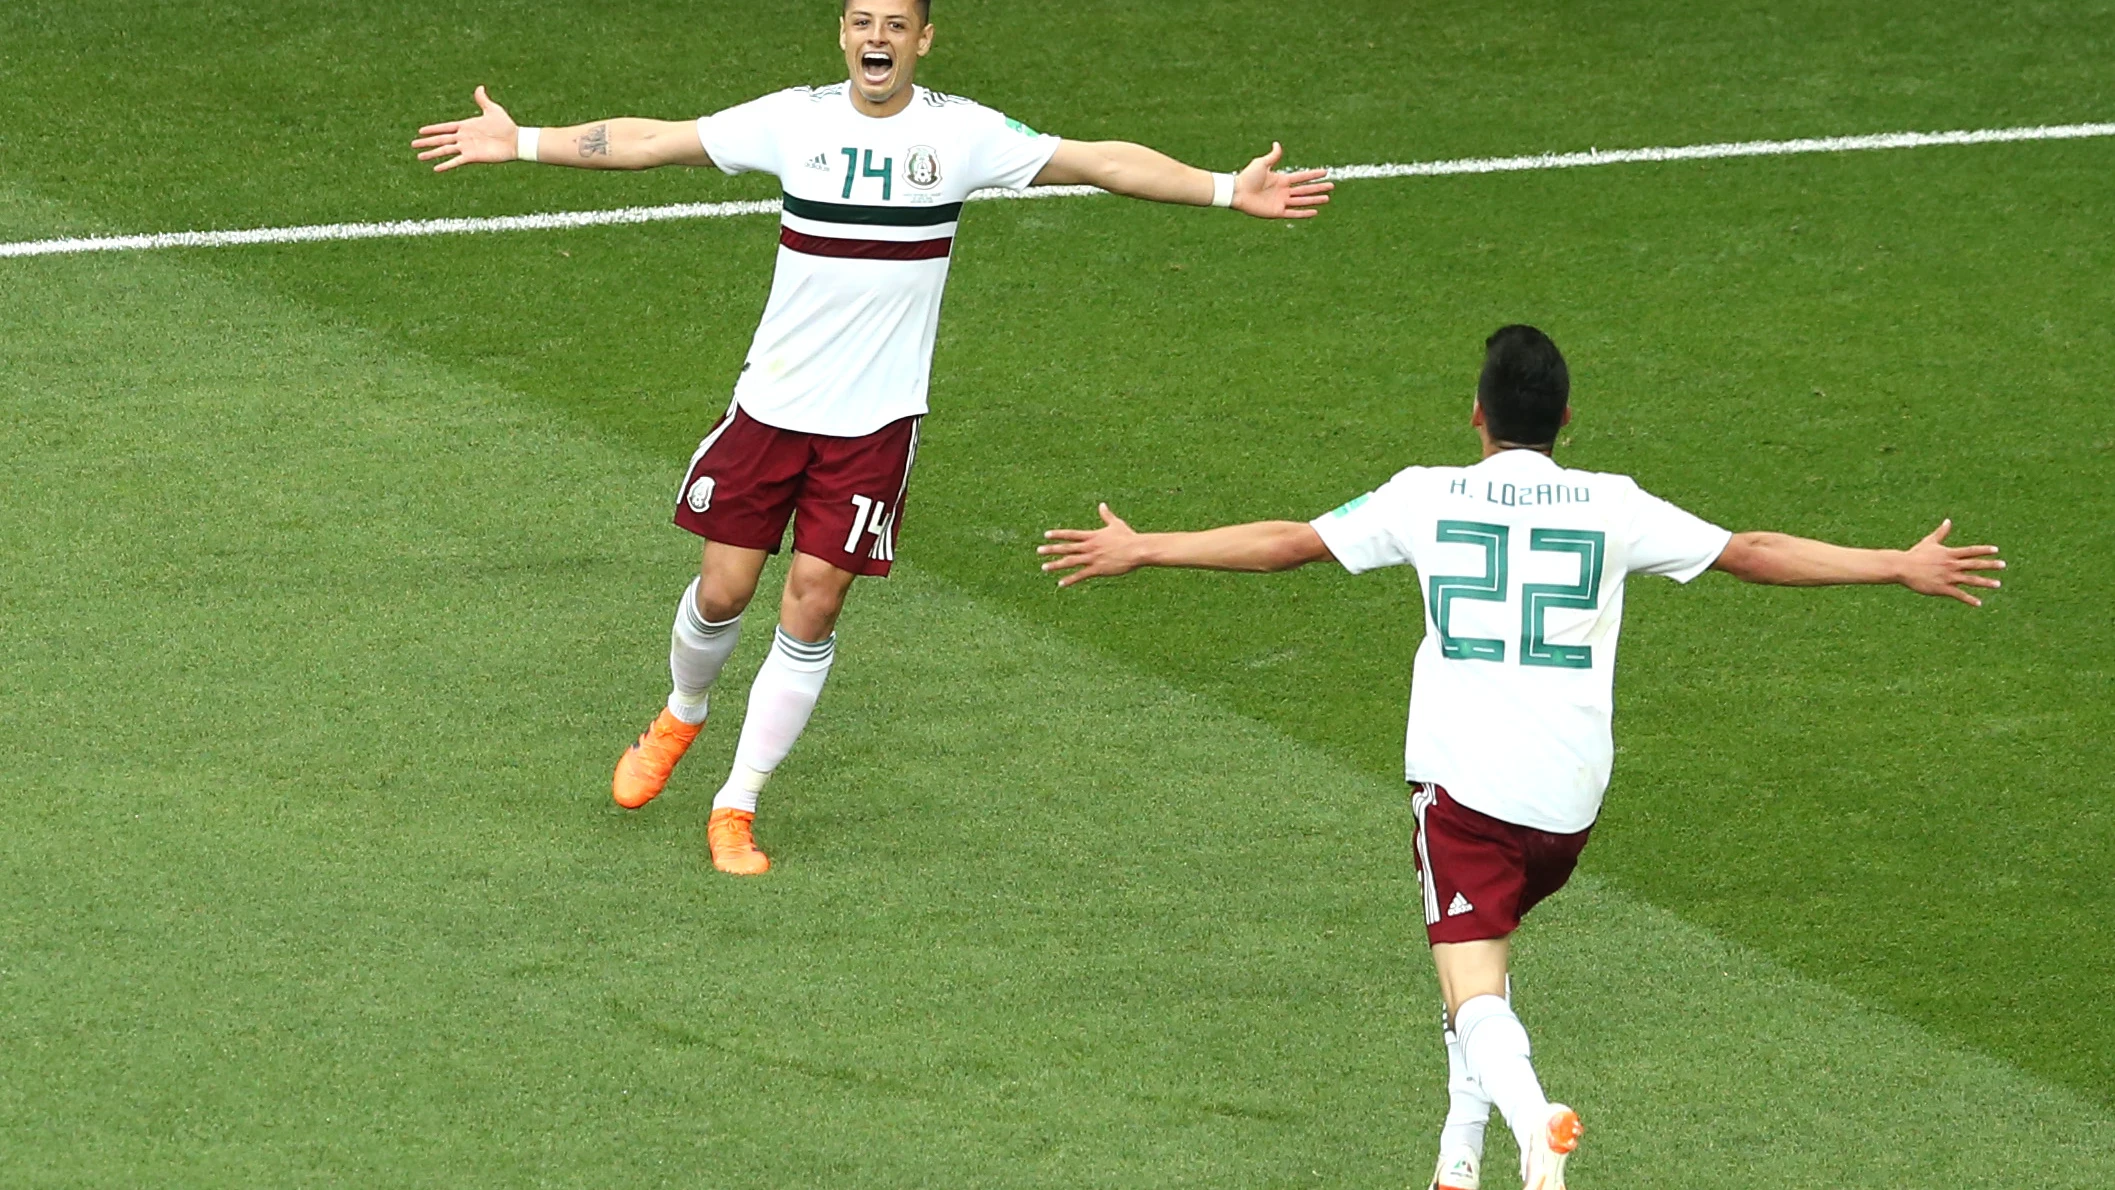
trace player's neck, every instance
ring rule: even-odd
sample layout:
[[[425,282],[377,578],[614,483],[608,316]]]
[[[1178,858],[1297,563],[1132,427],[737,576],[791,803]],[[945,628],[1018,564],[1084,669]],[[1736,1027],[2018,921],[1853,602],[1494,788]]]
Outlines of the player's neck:
[[[1479,427],[1479,431],[1483,449],[1482,458],[1487,459],[1504,452],[1514,450],[1529,451],[1553,458],[1553,444],[1537,446],[1525,445],[1501,441],[1491,437],[1488,432]]]
[[[883,119],[896,115],[906,110],[914,98],[915,84],[907,79],[902,87],[885,101],[878,104],[870,100],[860,91],[856,78],[848,88],[853,108],[861,114],[872,118]]]

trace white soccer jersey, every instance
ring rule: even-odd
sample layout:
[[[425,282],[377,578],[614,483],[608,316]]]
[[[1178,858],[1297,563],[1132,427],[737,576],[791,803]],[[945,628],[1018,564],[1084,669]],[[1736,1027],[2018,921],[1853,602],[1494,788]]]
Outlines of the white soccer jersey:
[[[899,418],[926,413],[932,352],[957,220],[967,195],[984,187],[1024,188],[1044,168],[1060,143],[975,102],[916,87],[909,107],[889,118],[868,117],[855,108],[848,83],[780,91],[698,120],[699,139],[712,161],[729,174],[763,170],[781,179],[784,209],[774,284],[737,387],[735,401],[756,420],[782,429],[838,436],[864,436]]]
[[[1626,576],[1642,572],[1689,582],[1717,560],[1731,534],[1646,492],[1627,476],[1564,469],[1540,452],[1514,448],[1469,467],[1410,467],[1386,484],[1311,522],[1333,555],[1352,573],[1390,565],[1412,565],[1422,580],[1427,628],[1414,662],[1405,756],[1408,779],[1442,785],[1461,804],[1510,823],[1564,834],[1584,830],[1597,818],[1612,767],[1613,679]]]

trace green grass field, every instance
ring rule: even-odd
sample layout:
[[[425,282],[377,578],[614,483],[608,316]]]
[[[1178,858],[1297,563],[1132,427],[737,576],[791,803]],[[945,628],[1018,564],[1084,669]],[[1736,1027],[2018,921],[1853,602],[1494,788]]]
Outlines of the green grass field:
[[[1444,1098],[1401,772],[1401,716],[1421,614],[1414,578],[1316,569],[1266,579],[1158,573],[1061,594],[1034,567],[1036,534],[1110,502],[1145,528],[1319,513],[1409,464],[1473,458],[1466,413],[1483,334],[1507,320],[1542,324],[1571,356],[1578,416],[1560,459],[1619,471],[1723,524],[1902,546],[1948,515],[2012,562],[1982,612],[1892,592],[1633,584],[1609,806],[1578,880],[1522,931],[1518,995],[1547,1085],[1587,1117],[1576,1187],[2099,1187],[2115,1179],[2115,791],[2106,760],[2115,729],[2114,141],[2097,140],[1344,184],[1323,219],[1294,228],[1103,198],[978,205],[965,218],[896,578],[856,589],[829,693],[762,806],[771,876],[736,882],[709,870],[702,829],[770,617],[760,605],[705,738],[662,801],[630,815],[609,806],[609,767],[664,694],[666,625],[696,549],[667,519],[678,471],[723,405],[770,281],[768,217],[585,231],[0,261],[0,1186],[1423,1186]],[[1444,4],[1080,3],[1053,9],[940,0],[929,81],[1068,136],[1133,138],[1226,169],[1281,138],[1297,163],[1344,163],[2115,118],[2115,8],[2107,4]],[[430,176],[406,147],[418,124],[458,113],[481,81],[527,123],[696,113],[839,70],[827,1],[578,6],[21,0],[0,8],[0,238],[525,212],[773,195],[770,179],[506,168]],[[1511,1145],[1494,1128],[1488,1185],[1504,1186]]]

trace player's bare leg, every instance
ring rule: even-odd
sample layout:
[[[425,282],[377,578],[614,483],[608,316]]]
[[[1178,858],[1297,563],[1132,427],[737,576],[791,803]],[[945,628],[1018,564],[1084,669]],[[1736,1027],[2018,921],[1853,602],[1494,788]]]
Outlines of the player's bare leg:
[[[1526,1190],[1563,1190],[1565,1161],[1578,1142],[1581,1130],[1576,1112],[1547,1100],[1531,1063],[1528,1035],[1510,1006],[1508,993],[1509,937],[1431,946],[1441,987],[1468,1072],[1512,1127],[1521,1152]]]
[[[628,809],[642,806],[663,791],[675,765],[699,733],[706,717],[709,691],[739,640],[742,613],[753,595],[768,552],[758,549],[745,549],[707,541],[702,552],[699,577],[686,590],[676,612],[670,647],[671,692],[665,707],[619,761],[612,781],[613,800]]]
[[[707,835],[716,868],[736,875],[758,875],[768,870],[769,860],[755,845],[752,830],[758,796],[771,775],[806,727],[834,660],[834,628],[855,575],[813,556],[796,551],[789,568],[781,603],[780,621],[770,652],[753,683],[734,762],[727,781],[716,797]]]

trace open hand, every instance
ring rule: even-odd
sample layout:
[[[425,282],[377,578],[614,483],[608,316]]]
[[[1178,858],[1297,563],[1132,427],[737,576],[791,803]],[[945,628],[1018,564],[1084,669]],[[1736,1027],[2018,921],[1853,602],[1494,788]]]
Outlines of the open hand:
[[[1924,595],[1951,597],[1973,606],[1981,607],[1981,600],[1960,588],[1966,587],[1999,588],[2000,581],[1979,572],[2005,569],[2005,562],[1995,557],[1999,550],[1994,544],[1950,548],[1943,543],[1953,528],[1950,517],[1904,553],[1900,583]]]
[[[1066,587],[1089,578],[1123,575],[1138,568],[1144,560],[1137,549],[1141,537],[1104,502],[1098,506],[1104,526],[1095,530],[1051,529],[1044,536],[1054,543],[1038,547],[1038,555],[1054,556],[1055,560],[1043,563],[1041,569],[1046,572],[1074,571],[1061,579],[1058,586]]]
[[[472,119],[430,125],[420,128],[420,138],[412,142],[412,148],[424,150],[417,155],[420,161],[442,158],[434,167],[435,172],[443,172],[465,164],[510,162],[517,159],[517,125],[505,109],[490,99],[483,85],[475,87],[473,97],[481,113]]]
[[[1319,169],[1296,172],[1273,172],[1283,155],[1282,145],[1275,142],[1269,152],[1253,160],[1236,178],[1233,208],[1255,217],[1271,219],[1303,219],[1315,217],[1318,207],[1327,203],[1335,183],[1325,180],[1328,171]]]

